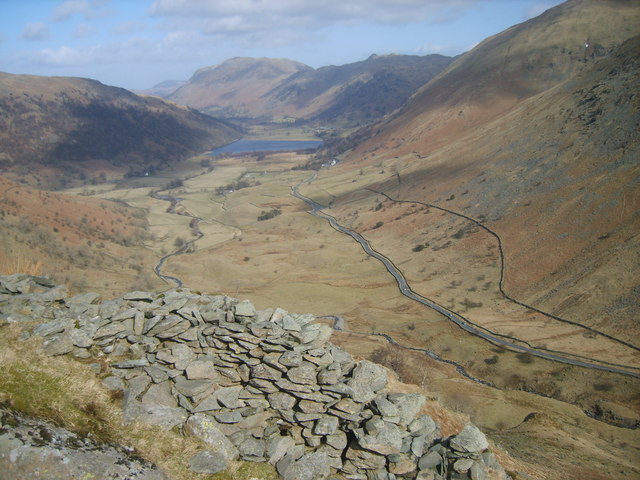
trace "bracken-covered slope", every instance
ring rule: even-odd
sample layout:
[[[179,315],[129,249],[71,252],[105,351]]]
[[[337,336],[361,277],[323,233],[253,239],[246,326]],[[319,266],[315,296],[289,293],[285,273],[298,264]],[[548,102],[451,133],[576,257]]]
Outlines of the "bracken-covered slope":
[[[439,55],[418,56],[396,55],[373,55],[365,61],[339,66],[328,66],[316,69],[289,60],[238,58],[228,60],[217,66],[204,68],[196,72],[189,82],[167,97],[172,100],[224,118],[252,121],[312,120],[338,122],[342,125],[351,126],[370,122],[378,119],[403,105],[407,98],[451,63],[452,58]]]
[[[505,257],[504,288],[510,295],[553,314],[600,329],[634,344],[638,340],[640,315],[638,273],[640,269],[640,187],[640,105],[637,93],[640,67],[639,50],[640,1],[570,0],[538,17],[493,36],[457,60],[444,72],[420,90],[397,115],[360,136],[370,137],[345,156],[344,169],[361,169],[377,163],[396,173],[374,186],[395,198],[436,204],[479,220],[501,236]],[[393,211],[377,216],[386,225],[375,232],[398,252],[426,242],[424,231],[402,231]],[[433,253],[429,247],[413,255],[418,266],[457,252],[469,259],[475,245],[463,240],[470,232],[449,238],[447,249]],[[480,286],[467,285],[469,300],[485,303],[485,321],[493,322],[502,314],[489,311]],[[504,326],[504,334],[522,334],[525,322],[516,328]],[[479,266],[487,251],[478,251],[474,261]],[[469,268],[463,278],[483,277]],[[411,274],[416,281],[425,281],[417,270]],[[439,228],[430,224],[426,234]],[[552,339],[562,349],[560,337]]]
[[[27,173],[42,167],[55,168],[69,177],[74,172],[82,173],[89,161],[103,161],[123,171],[131,170],[139,172],[165,165],[229,142],[242,135],[238,128],[188,108],[153,97],[142,97],[123,89],[104,85],[97,81],[79,78],[29,76],[0,73],[0,169],[4,172]]]

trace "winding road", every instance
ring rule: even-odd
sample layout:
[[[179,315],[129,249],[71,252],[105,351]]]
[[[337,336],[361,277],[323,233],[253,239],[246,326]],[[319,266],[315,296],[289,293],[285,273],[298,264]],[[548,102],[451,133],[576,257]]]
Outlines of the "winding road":
[[[199,229],[198,226],[203,219],[193,215],[186,210],[183,212],[177,212],[175,208],[180,202],[182,199],[169,196],[170,195],[162,195],[152,192],[150,196],[156,199],[170,202],[171,206],[167,211],[173,214],[185,216],[192,218],[196,220],[195,224],[193,228],[196,233],[196,238],[193,239],[184,243],[175,251],[162,257],[154,268],[154,271],[158,277],[170,283],[175,283],[177,288],[181,288],[183,286],[183,282],[178,278],[173,276],[162,274],[161,270],[166,260],[172,257],[186,252],[197,240],[201,239],[204,235]]]
[[[513,343],[500,335],[474,323],[461,315],[413,291],[402,273],[390,259],[372,248],[367,239],[357,232],[342,225],[332,216],[322,211],[326,207],[303,195],[299,191],[300,184],[313,182],[315,175],[308,180],[292,187],[292,195],[308,204],[312,209],[309,213],[328,222],[336,230],[351,237],[358,242],[368,255],[379,260],[396,280],[400,292],[407,297],[442,314],[468,333],[484,339],[496,345],[502,346],[511,350],[532,355],[549,360],[576,366],[640,378],[640,373],[625,370],[625,368],[640,370],[634,367],[623,365],[593,363],[595,361],[579,360],[565,356],[560,352],[555,353]],[[459,372],[466,377],[484,384],[488,383],[470,376],[459,364],[446,359],[446,363],[454,364]],[[423,349],[414,349],[423,351],[436,360],[444,361],[433,352]],[[395,345],[399,345],[395,340],[386,335],[381,335]],[[510,340],[525,342],[510,336]]]

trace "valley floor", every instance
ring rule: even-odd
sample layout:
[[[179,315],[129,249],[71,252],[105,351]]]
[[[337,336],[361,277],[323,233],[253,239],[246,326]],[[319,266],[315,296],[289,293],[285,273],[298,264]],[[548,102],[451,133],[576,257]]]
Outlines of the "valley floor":
[[[633,374],[640,366],[637,351],[611,340],[530,312],[506,302],[498,289],[500,271],[495,239],[469,224],[418,203],[398,203],[366,189],[390,175],[379,166],[364,168],[356,178],[323,169],[312,184],[305,184],[312,172],[299,169],[309,158],[291,153],[217,160],[210,172],[195,162],[158,178],[133,179],[125,188],[97,187],[94,196],[117,199],[146,211],[151,237],[145,245],[159,259],[189,243],[185,253],[168,257],[162,265],[162,274],[178,278],[190,289],[250,299],[259,309],[277,305],[294,312],[312,311],[317,316],[340,316],[346,320],[345,331],[334,333],[334,341],[351,352],[390,366],[404,381],[418,385],[434,398],[469,416],[516,459],[518,469],[537,478],[576,478],[631,478],[638,473],[637,430],[624,428],[638,425],[640,408],[637,404],[638,378],[554,362],[472,337],[441,314],[402,295],[395,280],[380,262],[366,253],[354,239],[335,230],[325,221],[308,214],[309,206],[291,194],[293,186],[300,184],[300,192],[321,204],[344,225],[360,233],[403,272],[411,289],[461,314],[483,328],[526,341],[514,343],[563,353],[575,358],[619,365]],[[179,177],[183,185],[161,193],[180,200],[171,212],[167,200],[149,195]],[[402,241],[403,229],[425,231],[423,249]],[[377,215],[382,210],[386,218],[396,218],[397,235],[391,236]],[[427,349],[450,363],[435,360],[419,350]],[[433,216],[443,217],[444,221],[431,223]],[[469,380],[471,376],[493,386]],[[459,230],[461,238],[448,239]],[[404,347],[389,344],[388,337]]]

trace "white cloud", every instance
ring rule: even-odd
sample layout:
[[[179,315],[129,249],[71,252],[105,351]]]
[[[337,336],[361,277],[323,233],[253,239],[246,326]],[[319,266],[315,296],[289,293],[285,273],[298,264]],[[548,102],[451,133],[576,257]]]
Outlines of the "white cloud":
[[[73,16],[77,14],[87,12],[90,8],[88,0],[67,0],[55,8],[52,17],[53,21],[59,22],[67,20]]]
[[[78,24],[75,28],[73,33],[73,37],[77,38],[81,38],[86,37],[93,35],[96,31],[96,30],[93,26],[86,24],[82,23],[84,24]]]
[[[334,26],[352,26],[370,23],[382,25],[399,25],[420,22],[435,24],[454,20],[481,0],[363,0],[325,0],[318,2],[301,0],[155,0],[148,11],[151,17],[160,21],[159,28],[171,32],[196,32],[201,35],[210,37],[219,44],[233,42],[242,48],[256,48],[292,46],[316,37]]]
[[[445,2],[438,0],[328,0],[317,2],[311,2],[307,0],[221,0],[217,1],[201,0],[155,0],[148,11],[152,16],[176,20],[181,19],[197,19],[220,23],[232,21],[246,23],[256,28],[275,29],[283,25],[301,28],[322,28],[335,23],[353,23],[372,22],[382,24],[397,24],[420,21],[436,23],[453,18],[469,7],[475,4],[479,0],[452,0]]]
[[[143,23],[136,21],[131,20],[131,21],[122,22],[114,27],[112,31],[117,34],[126,35],[135,33],[144,30],[145,27]]]
[[[92,20],[98,18],[103,18],[113,14],[114,10],[108,8],[109,0],[67,0],[55,8],[51,17],[54,22],[62,22],[68,20],[75,15],[82,15],[87,20]]]
[[[33,41],[39,41],[47,39],[50,35],[46,25],[42,22],[38,22],[34,23],[28,23],[24,28],[22,32],[21,37],[26,40]]]

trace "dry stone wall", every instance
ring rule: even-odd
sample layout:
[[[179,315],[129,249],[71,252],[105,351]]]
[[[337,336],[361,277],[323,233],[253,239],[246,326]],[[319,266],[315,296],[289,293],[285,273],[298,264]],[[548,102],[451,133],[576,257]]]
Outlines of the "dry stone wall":
[[[292,480],[346,478],[355,480],[432,479],[497,479],[508,478],[488,448],[487,438],[472,424],[453,437],[442,439],[436,422],[421,411],[426,399],[421,395],[388,391],[387,369],[367,360],[355,361],[347,352],[330,343],[331,327],[315,321],[313,314],[295,315],[280,309],[256,310],[251,303],[220,295],[205,295],[182,289],[159,293],[136,291],[114,300],[102,301],[98,294],[87,293],[68,298],[65,290],[44,278],[16,275],[0,278],[0,318],[8,322],[37,318],[43,321],[30,334],[43,337],[43,349],[51,355],[72,355],[83,359],[102,355],[110,359],[110,375],[103,380],[105,388],[123,391],[124,422],[137,420],[169,429],[176,427],[202,440],[208,447],[187,461],[194,472],[213,473],[225,470],[231,461],[270,462],[283,478]]]

